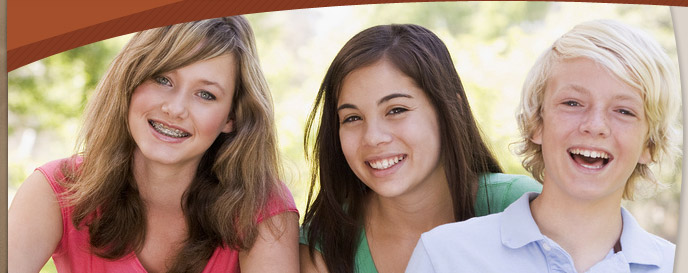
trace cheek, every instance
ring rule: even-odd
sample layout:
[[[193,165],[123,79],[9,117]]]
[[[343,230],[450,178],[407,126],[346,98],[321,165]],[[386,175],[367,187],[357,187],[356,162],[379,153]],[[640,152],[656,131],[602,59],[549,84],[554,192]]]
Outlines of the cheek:
[[[345,130],[340,129],[339,132],[339,136],[341,148],[344,155],[348,162],[353,155],[354,155],[356,150],[357,150],[357,142],[355,139],[355,134],[353,131],[345,129]]]
[[[581,118],[573,114],[557,113],[552,112],[548,115],[543,115],[540,136],[550,136],[548,137],[543,137],[542,140],[547,139],[552,139],[553,135],[562,134],[568,132],[577,130],[579,126],[578,122]]]
[[[218,134],[224,129],[226,124],[228,121],[228,116],[229,114],[227,109],[223,109],[219,107],[208,108],[204,107],[197,107],[192,110],[195,114],[194,116],[196,125],[199,129],[209,133]]]
[[[643,157],[643,152],[646,152],[647,149],[645,147],[646,140],[644,136],[639,134],[635,134],[637,135],[622,135],[621,138],[623,139],[619,139],[619,142],[623,143],[627,143],[632,144],[627,146],[631,147],[629,146],[633,145],[634,147],[633,151],[637,151],[639,157]],[[636,129],[639,130],[641,129]]]
[[[409,137],[426,151],[430,153],[436,153],[438,158],[441,144],[441,139],[439,126],[437,118],[432,114],[423,115],[420,119],[411,120],[404,124],[403,132]]]
[[[132,95],[129,103],[129,107],[128,114],[130,119],[133,116],[137,113],[143,112],[145,108],[148,108],[146,104],[147,99],[146,98],[145,92],[142,92],[138,90],[140,89],[136,89]]]
[[[134,89],[129,102],[129,114],[143,112],[148,111],[159,105],[163,98],[158,95],[153,88],[147,87],[149,86],[145,84],[143,84]]]

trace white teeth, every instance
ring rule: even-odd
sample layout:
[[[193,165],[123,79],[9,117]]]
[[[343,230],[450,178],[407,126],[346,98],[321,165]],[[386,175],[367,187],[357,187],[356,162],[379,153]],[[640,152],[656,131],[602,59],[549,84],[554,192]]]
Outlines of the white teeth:
[[[167,136],[178,138],[186,137],[190,135],[189,133],[173,128],[168,127],[160,123],[153,121],[149,121],[149,122],[157,132],[161,133]]]
[[[579,149],[572,149],[571,148],[570,153],[575,154],[582,155],[586,157],[608,159],[609,157],[610,156],[606,153],[601,151],[595,151]]]
[[[583,164],[579,164],[582,166],[588,169],[599,169],[603,167],[604,165],[595,166]]]
[[[395,165],[404,159],[404,156],[399,156],[391,158],[385,159],[384,159],[372,162],[369,162],[369,164],[372,168],[380,170],[386,169],[391,167]]]

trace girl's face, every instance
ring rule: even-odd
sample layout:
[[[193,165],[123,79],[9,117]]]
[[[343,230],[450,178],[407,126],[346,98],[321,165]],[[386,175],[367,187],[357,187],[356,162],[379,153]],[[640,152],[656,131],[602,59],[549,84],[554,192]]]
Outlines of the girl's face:
[[[150,163],[179,166],[190,164],[195,167],[205,152],[221,132],[229,133],[233,130],[232,121],[228,118],[234,94],[236,73],[234,56],[227,54],[207,60],[197,62],[187,66],[155,76],[147,80],[135,89],[131,98],[128,116],[130,132],[137,145],[135,152]]]
[[[543,193],[560,200],[568,199],[579,200],[620,202],[626,183],[638,163],[645,164],[650,162],[650,154],[645,145],[648,127],[640,91],[624,83],[600,65],[587,58],[576,58],[558,63],[553,69],[552,74],[547,82],[542,108],[543,126],[533,137],[534,142],[542,145],[542,151],[545,164],[545,177]]]
[[[343,152],[350,167],[359,179],[379,195],[386,197],[395,197],[412,194],[423,195],[429,193],[425,190],[429,187],[446,186],[446,178],[440,159],[440,138],[436,111],[425,94],[412,79],[404,74],[387,61],[383,59],[371,65],[353,70],[343,81],[337,104],[338,119],[340,124],[339,135]]]

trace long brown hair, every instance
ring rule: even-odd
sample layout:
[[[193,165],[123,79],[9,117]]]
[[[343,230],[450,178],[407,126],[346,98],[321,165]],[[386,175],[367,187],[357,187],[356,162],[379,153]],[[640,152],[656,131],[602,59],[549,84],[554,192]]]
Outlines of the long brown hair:
[[[234,131],[227,134],[222,132],[202,157],[194,178],[181,201],[188,230],[188,236],[170,271],[175,272],[201,272],[216,247],[223,246],[239,249],[249,249],[257,236],[256,215],[263,211],[269,194],[280,194],[281,187],[277,186],[279,174],[272,99],[257,59],[254,37],[248,22],[244,17],[236,16],[198,21],[147,30],[136,34],[116,57],[97,88],[86,110],[84,123],[78,143],[83,162],[78,170],[68,164],[62,167],[67,175],[67,196],[74,208],[72,224],[78,228],[88,228],[92,251],[101,257],[116,259],[142,248],[145,237],[145,207],[139,195],[132,171],[133,153],[136,146],[128,129],[127,116],[132,92],[138,85],[156,75],[225,54],[233,54],[237,63],[236,88],[230,115],[234,123]]]
[[[315,246],[319,245],[329,272],[354,272],[354,256],[363,223],[364,197],[370,190],[352,171],[344,157],[339,137],[339,124],[336,109],[336,105],[343,80],[350,73],[356,69],[369,65],[382,58],[386,58],[403,73],[412,78],[425,93],[438,113],[442,151],[441,156],[452,197],[454,217],[457,222],[474,216],[474,199],[471,188],[478,183],[478,175],[487,172],[501,172],[501,169],[484,142],[471,111],[459,77],[444,43],[431,31],[416,25],[381,25],[364,30],[347,42],[334,59],[328,70],[317,95],[315,103],[307,122],[304,146],[312,165],[311,184],[304,224],[308,231],[309,246],[312,255]],[[308,149],[312,130],[316,130],[312,150]],[[314,128],[319,113],[319,124]]]

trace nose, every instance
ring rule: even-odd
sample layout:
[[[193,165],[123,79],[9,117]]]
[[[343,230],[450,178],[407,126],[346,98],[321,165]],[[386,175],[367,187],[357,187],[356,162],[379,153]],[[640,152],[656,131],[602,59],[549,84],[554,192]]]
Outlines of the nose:
[[[161,108],[162,112],[166,114],[173,119],[183,119],[188,116],[187,105],[187,101],[184,97],[184,92],[177,90],[173,91],[175,92],[170,92],[164,96],[163,101]]]
[[[372,146],[377,146],[382,144],[391,142],[393,138],[391,133],[389,131],[388,125],[384,124],[384,122],[378,122],[374,121],[370,122],[370,120],[366,124],[365,130],[363,138],[363,142],[367,145]]]
[[[608,122],[608,118],[604,109],[591,109],[585,113],[584,119],[580,127],[581,132],[595,136],[600,136],[604,137],[609,136],[610,132],[610,128]]]

